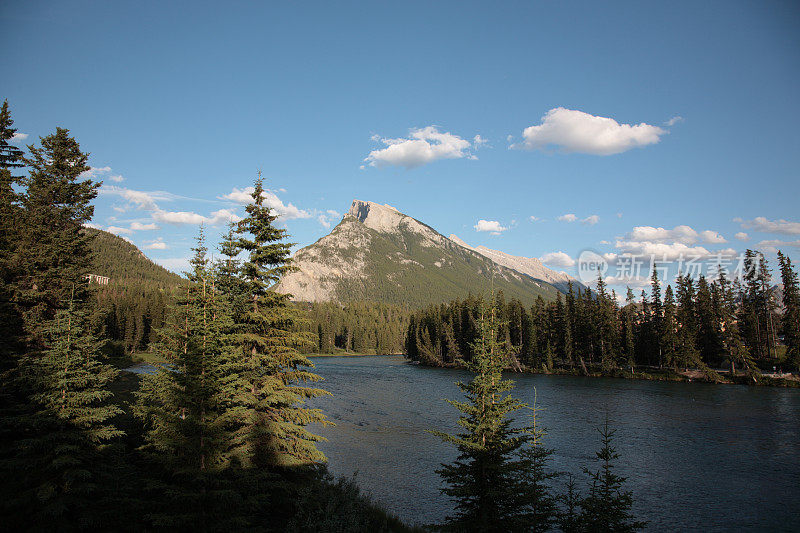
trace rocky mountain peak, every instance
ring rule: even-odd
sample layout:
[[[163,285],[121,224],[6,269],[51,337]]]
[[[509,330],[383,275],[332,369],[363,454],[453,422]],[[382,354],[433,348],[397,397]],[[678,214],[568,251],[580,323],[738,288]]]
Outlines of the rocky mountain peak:
[[[348,214],[372,229],[383,232],[390,231],[396,231],[403,219],[407,217],[392,206],[379,204],[374,202],[357,200],[353,200]]]

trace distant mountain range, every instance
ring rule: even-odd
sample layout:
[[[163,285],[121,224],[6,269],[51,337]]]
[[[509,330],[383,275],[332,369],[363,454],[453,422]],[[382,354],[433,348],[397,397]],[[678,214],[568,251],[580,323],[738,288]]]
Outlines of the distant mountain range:
[[[447,238],[429,226],[388,206],[366,201],[354,200],[349,211],[329,234],[294,254],[294,264],[299,270],[284,277],[277,287],[278,291],[292,294],[295,301],[332,301],[344,303],[350,301],[371,301],[418,306],[440,303],[472,294],[488,296],[492,289],[503,292],[506,299],[517,298],[528,306],[539,296],[553,300],[559,291],[566,292],[569,280],[578,287],[579,283],[568,275],[548,269],[537,259],[514,256],[484,247],[471,247],[454,235]]]

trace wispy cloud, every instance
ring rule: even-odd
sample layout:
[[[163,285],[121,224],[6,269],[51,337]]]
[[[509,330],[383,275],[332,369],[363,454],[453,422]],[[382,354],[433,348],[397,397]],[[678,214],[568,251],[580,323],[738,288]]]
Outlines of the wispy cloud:
[[[100,194],[118,196],[127,201],[128,205],[144,211],[150,212],[152,219],[156,222],[171,224],[218,225],[230,222],[235,222],[242,219],[232,209],[222,209],[212,212],[210,216],[206,216],[190,211],[168,211],[160,208],[157,202],[164,201],[169,201],[186,198],[163,191],[139,191],[112,185],[104,186],[100,190]],[[143,229],[148,225],[141,225]]]
[[[599,215],[594,214],[596,215],[591,215],[581,220],[581,223],[585,225],[594,225],[598,223],[600,219]]]
[[[577,220],[577,216],[572,213],[568,213],[557,217],[557,220],[564,222],[574,222]]]
[[[18,133],[14,133],[9,142],[13,144],[16,144],[24,142],[29,136],[29,134],[17,132]]]
[[[770,220],[765,217],[757,217],[751,220],[743,220],[739,218],[733,220],[741,223],[741,227],[764,233],[775,233],[793,235],[800,234],[800,222],[789,221],[784,219]]]
[[[512,144],[510,148],[530,150],[543,150],[554,147],[568,153],[580,153],[598,155],[608,155],[617,154],[635,148],[658,143],[660,138],[668,132],[661,128],[643,123],[637,125],[621,124],[611,118],[596,116],[577,110],[572,110],[560,107],[549,110],[543,117],[540,124],[527,127],[523,132],[523,142]]]
[[[408,138],[382,138],[374,135],[372,139],[387,146],[384,148],[371,151],[363,161],[369,166],[375,167],[398,166],[410,169],[442,159],[455,159],[464,158],[477,159],[469,148],[476,148],[486,143],[480,135],[476,135],[472,142],[449,132],[441,133],[435,125],[419,129],[412,129]]]
[[[675,116],[673,117],[667,121],[665,123],[666,126],[671,127],[679,123],[684,122],[684,118],[681,116]]]

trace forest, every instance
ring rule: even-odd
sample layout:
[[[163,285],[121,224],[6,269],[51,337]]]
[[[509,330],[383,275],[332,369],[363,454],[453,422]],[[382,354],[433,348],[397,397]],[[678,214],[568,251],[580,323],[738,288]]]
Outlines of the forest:
[[[674,378],[691,370],[711,381],[723,381],[722,372],[731,380],[773,383],[761,373],[777,370],[790,371],[800,369],[800,292],[797,273],[788,257],[778,253],[782,288],[780,300],[776,297],[768,262],[760,252],[746,250],[743,280],[729,278],[723,270],[713,281],[701,276],[695,281],[687,275],[678,275],[674,291],[671,284],[662,290],[657,269],[653,269],[649,294],[643,290],[639,300],[629,287],[624,305],[620,306],[615,291],[608,291],[601,276],[595,290],[574,290],[572,284],[563,299],[560,293],[552,303],[539,298],[530,309],[516,300],[506,301],[501,291],[494,295],[493,302],[503,323],[498,333],[511,347],[507,367],[520,370],[644,377],[670,372]],[[409,358],[427,365],[444,366],[460,364],[472,357],[483,300],[472,296],[430,308],[411,315],[405,342],[405,352]]]

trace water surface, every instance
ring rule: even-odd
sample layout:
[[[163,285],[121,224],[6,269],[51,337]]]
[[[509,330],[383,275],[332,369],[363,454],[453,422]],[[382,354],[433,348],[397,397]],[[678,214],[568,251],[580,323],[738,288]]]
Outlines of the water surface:
[[[618,472],[629,477],[627,486],[634,492],[636,515],[650,521],[650,530],[699,529],[710,531],[740,529],[800,530],[800,390],[776,388],[515,374],[517,396],[532,404],[535,389],[548,431],[546,445],[555,449],[553,469],[575,473],[579,488],[586,490],[587,483],[581,467],[595,468],[594,454],[601,446],[597,429],[608,414],[616,431],[615,444],[619,453]],[[470,379],[465,371],[428,368],[407,364],[402,357],[330,357],[314,359],[318,373],[325,377],[324,385],[334,396],[314,400],[337,426],[316,429],[330,440],[319,445],[329,458],[329,465],[334,474],[349,476],[358,471],[357,482],[380,503],[410,523],[428,523],[440,520],[452,509],[447,499],[439,493],[440,481],[434,470],[455,457],[453,449],[425,431],[432,429],[456,431],[457,411],[442,399],[460,397],[454,381]]]

